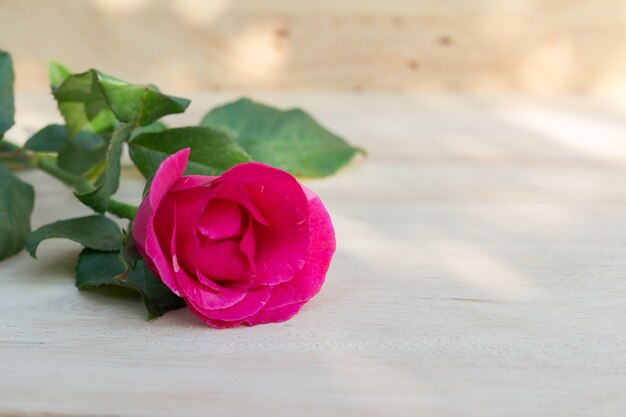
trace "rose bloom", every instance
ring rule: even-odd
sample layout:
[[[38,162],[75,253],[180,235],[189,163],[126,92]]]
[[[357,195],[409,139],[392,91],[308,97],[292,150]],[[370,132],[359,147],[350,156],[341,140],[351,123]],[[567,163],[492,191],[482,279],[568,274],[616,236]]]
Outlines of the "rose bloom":
[[[135,242],[147,265],[174,293],[183,298],[191,311],[210,326],[220,328],[285,321],[295,315],[321,288],[335,248],[334,230],[328,214],[317,194],[302,186],[290,173],[256,162],[238,164],[219,176],[183,176],[190,150],[185,148],[164,160],[155,175],[148,194],[142,202],[133,222],[133,235]]]

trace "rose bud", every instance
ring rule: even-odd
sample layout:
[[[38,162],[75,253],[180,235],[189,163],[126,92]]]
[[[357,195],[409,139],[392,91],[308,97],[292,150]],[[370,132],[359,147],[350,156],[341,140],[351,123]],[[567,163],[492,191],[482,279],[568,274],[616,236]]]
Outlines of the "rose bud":
[[[303,186],[289,173],[263,164],[254,162],[237,165],[219,176],[183,176],[190,150],[184,149],[165,159],[154,176],[149,192],[142,202],[133,223],[133,238],[147,265],[174,293],[183,298],[191,311],[210,326],[220,328],[285,321],[295,315],[306,302],[318,293],[324,281],[335,247],[334,230],[328,213],[317,195]]]

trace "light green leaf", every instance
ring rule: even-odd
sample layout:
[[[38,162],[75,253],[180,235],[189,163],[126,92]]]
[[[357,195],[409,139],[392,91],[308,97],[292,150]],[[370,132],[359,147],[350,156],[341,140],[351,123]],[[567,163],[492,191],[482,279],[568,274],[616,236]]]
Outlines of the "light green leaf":
[[[34,190],[32,186],[24,182],[18,178],[2,164],[0,164],[0,260],[4,259],[20,251],[24,246],[24,237],[30,230],[30,218],[33,210],[34,200]]]
[[[101,176],[96,182],[95,186],[86,181],[77,183],[75,193],[76,197],[84,204],[98,212],[103,213],[106,211],[110,198],[118,190],[121,168],[120,162],[123,143],[129,136],[132,130],[133,126],[129,124],[121,124],[114,132],[110,141],[108,152],[106,156],[106,168]]]
[[[11,56],[6,52],[0,50],[0,138],[14,123],[14,115],[15,115],[13,86],[14,82],[14,76]]]
[[[104,286],[108,287],[112,286],[130,289],[140,294],[142,298],[150,320],[160,316],[170,310],[184,306],[184,301],[173,293],[147,268],[142,260],[136,262],[135,268],[130,268],[126,271],[121,261],[119,252],[102,252],[86,248],[80,254],[76,269],[76,286],[82,290],[96,288]]]
[[[95,70],[90,70],[84,73],[72,75],[65,80],[54,93],[59,108],[66,121],[70,138],[84,128],[97,132],[108,131],[114,124],[114,120],[139,126],[149,125],[165,115],[183,112],[189,104],[189,100],[161,94],[155,86],[145,86],[130,84]]]
[[[26,248],[32,257],[36,258],[36,251],[41,241],[52,238],[62,238],[71,240],[89,248],[105,251],[119,251],[122,245],[122,234],[116,223],[112,220],[102,215],[92,215],[90,216],[75,218],[53,222],[45,225],[26,235],[25,240],[25,244]]]
[[[98,133],[111,131],[115,124],[115,118],[102,91],[95,71],[92,70],[87,72],[70,76],[58,87],[54,93],[58,108],[65,120],[69,136],[72,137],[80,131],[84,129]]]
[[[284,111],[245,98],[213,109],[202,120],[202,126],[221,127],[232,133],[237,141],[255,161],[263,162],[288,171],[295,175],[316,177],[330,175],[349,162],[361,150],[348,144],[345,140],[329,131],[301,109],[293,109]]]
[[[49,76],[50,84],[54,92],[67,78],[68,78],[72,75],[72,71],[64,65],[57,61],[53,60],[48,63],[48,72]]]
[[[192,148],[185,173],[190,174],[216,175],[239,163],[251,161],[250,157],[228,134],[216,129],[205,127],[186,127],[182,128],[170,129],[161,132],[141,134],[130,142],[130,155],[132,160],[146,178],[151,178],[162,161],[168,156],[184,148]]]

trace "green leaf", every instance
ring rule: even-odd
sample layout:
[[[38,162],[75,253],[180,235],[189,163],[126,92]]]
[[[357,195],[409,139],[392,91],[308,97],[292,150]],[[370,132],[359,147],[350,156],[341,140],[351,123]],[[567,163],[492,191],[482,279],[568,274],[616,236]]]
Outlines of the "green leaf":
[[[123,143],[129,136],[132,130],[132,125],[126,124],[121,124],[115,131],[112,136],[106,158],[106,168],[104,172],[96,182],[95,187],[86,181],[77,183],[75,193],[76,197],[84,204],[101,213],[106,212],[110,197],[118,190],[121,168],[120,162]]]
[[[168,126],[162,122],[158,121],[148,125],[135,128],[131,134],[130,139],[131,140],[140,135],[146,133],[160,132],[168,129]]]
[[[30,230],[30,218],[33,210],[34,200],[34,190],[32,186],[19,179],[2,164],[0,164],[0,260],[4,259],[20,251],[24,245],[24,237]]]
[[[183,112],[189,106],[189,100],[161,94],[156,87],[150,85],[146,86],[130,84],[95,70],[90,70],[84,73],[72,75],[65,80],[54,93],[60,110],[66,121],[70,137],[74,136],[80,130],[85,128],[97,132],[105,131],[113,125],[112,117],[121,122],[142,126],[149,125],[165,115]]]
[[[239,163],[251,161],[249,155],[227,134],[221,130],[205,127],[186,127],[182,128],[170,129],[161,132],[141,134],[130,142],[130,155],[132,160],[146,178],[151,178],[162,161],[168,156],[184,148],[192,148],[185,173],[190,174],[216,175]]]
[[[14,123],[14,115],[15,115],[13,86],[14,82],[14,76],[11,56],[6,52],[0,50],[0,138]]]
[[[37,152],[41,152],[58,153],[58,167],[74,175],[82,175],[104,160],[107,149],[107,141],[99,135],[88,131],[81,131],[73,138],[69,140],[65,126],[56,124],[52,124],[45,127],[36,133],[25,143],[24,148],[30,150]]]
[[[68,78],[72,75],[72,71],[68,69],[65,65],[57,61],[51,60],[48,65],[48,71],[50,83],[53,90],[54,91]]]
[[[38,131],[25,142],[24,149],[25,149],[37,152],[59,152],[65,145],[67,141],[67,131],[65,126],[57,124],[50,124]]]
[[[62,169],[76,175],[80,175],[84,174],[105,159],[107,151],[107,142],[100,135],[87,131],[81,131],[73,138],[67,141],[64,147],[58,151],[58,166]]]
[[[120,252],[120,260],[124,266],[130,266],[134,268],[138,260],[142,260],[142,257],[136,245],[132,235],[132,219],[129,223],[128,230],[124,230],[123,233],[124,235],[122,243],[122,249]]]
[[[113,112],[120,121],[128,123],[133,123],[139,126],[149,125],[165,115],[185,112],[191,100],[162,94],[155,86],[151,85],[145,86],[129,84],[113,77],[97,72],[103,92]]]
[[[284,111],[245,98],[213,109],[203,118],[201,126],[223,127],[232,133],[237,141],[255,161],[263,162],[288,171],[295,175],[313,177],[330,175],[349,162],[361,150],[348,144],[345,140],[329,131],[301,109],[293,109]]]
[[[70,76],[53,92],[60,112],[65,120],[69,136],[72,137],[82,130],[89,130],[97,133],[104,132],[110,132],[113,128],[115,124],[115,117],[111,110],[99,84],[95,71],[92,70],[87,72]]]
[[[76,269],[76,286],[82,290],[106,286],[122,287],[138,292],[142,298],[150,320],[160,316],[170,310],[184,306],[184,301],[173,293],[145,266],[144,261],[137,261],[134,269],[130,268],[126,271],[121,261],[119,252],[102,252],[86,248],[81,252]]]
[[[89,248],[105,251],[117,251],[121,248],[122,242],[122,234],[116,223],[110,219],[102,215],[93,215],[89,216],[58,221],[43,226],[25,236],[25,244],[26,248],[32,257],[36,258],[36,251],[41,241],[52,238],[60,238],[69,239]]]

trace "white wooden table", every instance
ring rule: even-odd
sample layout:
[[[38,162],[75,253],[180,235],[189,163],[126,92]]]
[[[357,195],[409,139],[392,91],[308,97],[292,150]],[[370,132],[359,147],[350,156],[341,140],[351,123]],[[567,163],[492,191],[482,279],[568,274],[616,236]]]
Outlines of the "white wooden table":
[[[265,93],[254,96],[282,106],[301,104],[331,128],[369,150],[369,158],[328,179],[309,181],[330,210],[337,232],[338,248],[323,290],[293,320],[280,324],[218,331],[206,327],[183,308],[147,323],[139,299],[117,298],[98,292],[80,292],[73,286],[73,269],[79,246],[61,239],[42,243],[38,262],[23,253],[0,264],[0,416],[243,416],[626,416],[626,111],[623,107],[576,100],[538,100],[507,98],[432,97],[380,94]],[[27,173],[22,177],[38,184],[34,225],[87,213],[66,188],[38,173]],[[19,123],[13,134],[18,137],[58,116],[46,95],[22,94],[18,98]],[[222,93],[197,95],[188,115],[170,119],[173,124],[194,123],[209,106],[236,96]],[[137,202],[143,184],[129,168],[119,199]]]

